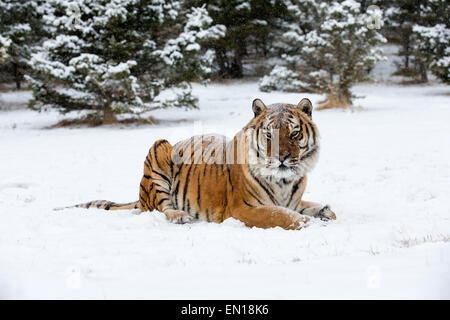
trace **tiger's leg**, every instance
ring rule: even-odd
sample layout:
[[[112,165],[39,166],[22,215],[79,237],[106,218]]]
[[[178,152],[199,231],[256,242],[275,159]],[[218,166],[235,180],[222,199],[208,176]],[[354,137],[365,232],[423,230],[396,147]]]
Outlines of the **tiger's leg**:
[[[175,223],[186,223],[192,221],[193,217],[182,211],[176,209],[172,203],[171,190],[173,177],[174,165],[171,157],[173,148],[167,140],[158,140],[151,147],[144,163],[144,174],[140,184],[140,207],[142,211],[150,211],[157,210],[165,214],[168,220]]]
[[[250,227],[267,228],[280,227],[287,230],[298,230],[306,226],[309,218],[289,209],[275,206],[261,206],[259,207],[240,207],[233,210],[231,216],[245,223],[246,226]]]
[[[334,212],[332,211],[328,205],[323,205],[319,203],[305,201],[301,201],[301,206],[299,211],[301,215],[302,214],[310,216],[324,220],[336,220],[336,216]]]
[[[307,176],[304,176],[298,183],[295,193],[293,195],[293,200],[290,205],[290,209],[291,209],[304,215],[310,216],[324,220],[335,220],[336,216],[333,211],[331,211],[328,205],[323,205],[319,203],[304,201],[301,200],[307,184]]]

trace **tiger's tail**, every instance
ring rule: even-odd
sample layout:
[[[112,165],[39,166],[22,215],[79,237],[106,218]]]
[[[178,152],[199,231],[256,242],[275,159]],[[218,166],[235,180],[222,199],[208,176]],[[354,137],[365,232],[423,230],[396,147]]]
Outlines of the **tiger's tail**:
[[[61,210],[71,208],[86,208],[84,209],[94,208],[106,210],[124,210],[139,209],[140,207],[139,201],[121,204],[122,203],[116,203],[111,201],[103,200],[96,200],[85,203],[75,205],[73,206],[56,208],[53,210]]]

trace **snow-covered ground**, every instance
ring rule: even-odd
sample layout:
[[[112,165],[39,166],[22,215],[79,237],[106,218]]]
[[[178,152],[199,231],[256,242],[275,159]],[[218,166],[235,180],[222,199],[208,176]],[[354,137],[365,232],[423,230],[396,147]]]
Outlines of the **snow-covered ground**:
[[[145,157],[150,146],[156,139],[165,138],[174,143],[193,134],[204,132],[225,134],[231,137],[252,117],[251,101],[258,96],[267,103],[282,102],[295,103],[307,96],[316,104],[322,97],[308,94],[259,93],[256,83],[233,83],[226,85],[196,86],[194,91],[200,98],[200,110],[186,112],[175,110],[154,112],[158,119],[187,121],[156,126],[61,129],[41,129],[61,119],[58,114],[17,110],[0,112],[0,298],[183,298],[187,299],[246,298],[450,298],[450,88],[442,85],[424,86],[408,86],[362,85],[355,88],[355,94],[366,96],[355,103],[362,108],[352,111],[329,110],[312,114],[322,134],[322,151],[318,165],[310,175],[305,199],[329,203],[339,218],[331,223],[316,223],[301,231],[249,229],[236,220],[228,220],[220,225],[201,222],[185,225],[170,224],[161,213],[110,212],[78,209],[52,211],[54,207],[64,206],[95,199],[126,201],[136,200]],[[12,94],[1,93],[3,100],[14,101]]]

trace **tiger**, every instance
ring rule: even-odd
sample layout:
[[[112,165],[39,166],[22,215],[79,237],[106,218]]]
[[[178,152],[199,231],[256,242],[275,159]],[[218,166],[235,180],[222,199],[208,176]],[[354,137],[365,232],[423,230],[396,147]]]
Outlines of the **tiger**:
[[[167,140],[157,140],[151,147],[144,162],[144,170],[139,189],[139,201],[121,204],[103,200],[92,201],[74,206],[80,208],[96,208],[110,210],[138,209],[138,213],[156,210],[163,213],[168,221],[180,224],[189,223],[196,220],[219,223],[231,218],[241,221],[248,227],[269,228],[280,227],[286,230],[298,230],[309,225],[311,217],[326,220],[335,220],[336,216],[329,206],[301,200],[307,184],[307,175],[318,161],[320,146],[320,136],[317,126],[312,120],[312,102],[305,97],[297,105],[282,103],[273,104],[266,106],[261,99],[255,99],[252,104],[253,119],[230,140],[220,135],[199,135],[179,142],[172,146]]]

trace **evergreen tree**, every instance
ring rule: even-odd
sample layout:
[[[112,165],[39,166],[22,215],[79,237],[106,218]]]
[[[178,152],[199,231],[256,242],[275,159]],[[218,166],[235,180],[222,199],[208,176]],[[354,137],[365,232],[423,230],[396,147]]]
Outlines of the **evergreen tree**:
[[[300,91],[310,91],[327,94],[327,98],[319,108],[340,107],[345,107],[352,104],[351,85],[366,78],[368,71],[376,62],[383,58],[381,49],[376,46],[386,41],[376,30],[367,28],[367,15],[360,12],[360,5],[354,0],[322,2],[311,0],[291,0],[288,6],[291,16],[295,17],[288,27],[288,31],[283,35],[286,53],[283,57],[286,66],[278,66],[267,76],[260,81],[260,89],[264,91],[277,90]]]
[[[421,5],[422,15],[427,18],[421,20],[413,26],[414,51],[416,57],[436,76],[446,83],[450,82],[450,8],[447,1],[441,0],[429,0]]]
[[[218,75],[223,78],[240,78],[244,76],[243,60],[248,57],[255,58],[267,57],[271,52],[273,44],[276,39],[277,29],[280,28],[281,18],[285,14],[286,8],[283,1],[279,0],[191,0],[187,2],[191,5],[205,5],[215,24],[225,25],[227,31],[225,36],[208,42],[208,47],[214,49],[218,71]]]
[[[431,48],[425,49],[432,43],[426,44],[430,38],[430,33],[423,29],[416,29],[419,27],[432,28],[439,24],[448,26],[450,17],[448,2],[447,0],[417,0],[413,1],[409,0],[378,0],[380,7],[385,8],[385,18],[386,24],[384,28],[387,37],[389,41],[400,45],[399,56],[403,57],[403,64],[398,66],[397,74],[417,79],[421,82],[428,82],[427,70],[431,62],[429,54]],[[419,30],[429,34],[427,37],[421,37]]]
[[[26,0],[0,0],[0,34],[3,38],[7,38],[9,44],[7,47],[3,46],[3,50],[7,52],[9,59],[5,61],[0,61],[0,82],[9,82],[14,81],[17,89],[20,89],[24,77],[29,71],[28,61],[33,51],[33,46],[37,44],[45,34],[41,21],[45,0],[36,0],[32,1]]]
[[[436,76],[446,83],[450,83],[450,28],[443,24],[439,24],[432,27],[414,26],[413,30],[418,40],[417,45],[417,49],[427,66],[432,72]]]
[[[90,110],[103,115],[103,123],[111,123],[116,121],[115,113],[142,113],[147,111],[170,106],[190,108],[197,106],[197,99],[192,96],[189,83],[193,81],[204,80],[211,71],[210,67],[213,52],[203,52],[201,45],[204,41],[224,35],[224,26],[211,26],[212,21],[205,8],[184,9],[182,1],[168,0],[80,0],[76,2],[49,0],[50,8],[44,18],[49,31],[55,34],[52,38],[44,42],[39,52],[33,55],[30,63],[33,69],[33,75],[27,79],[33,89],[34,99],[32,107],[39,110],[54,107],[63,112],[75,110]],[[168,96],[168,90],[176,94],[175,98]]]

